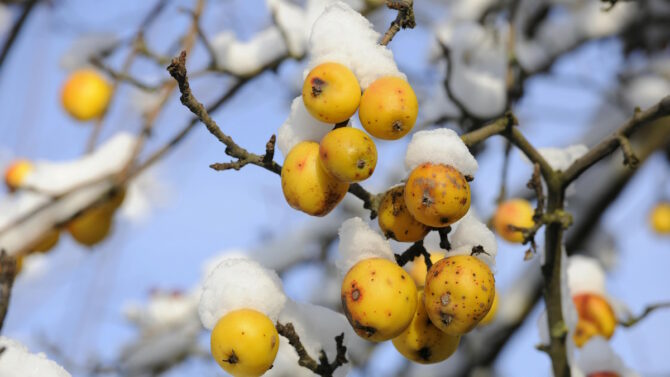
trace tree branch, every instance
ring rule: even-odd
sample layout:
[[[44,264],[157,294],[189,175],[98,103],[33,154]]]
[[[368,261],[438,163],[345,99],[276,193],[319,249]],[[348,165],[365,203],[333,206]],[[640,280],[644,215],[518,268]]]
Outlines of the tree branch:
[[[642,313],[638,316],[630,318],[624,321],[619,322],[620,325],[626,327],[631,327],[635,325],[644,319],[650,314],[656,310],[666,308],[670,308],[670,302],[663,302],[647,306]]]
[[[585,155],[578,159],[564,172],[563,185],[567,186],[581,175],[587,169],[614,151],[623,144],[621,142],[631,135],[642,126],[662,117],[670,115],[670,96],[666,96],[655,105],[644,111],[636,110],[635,114],[615,132],[590,149]],[[624,153],[632,153],[632,149],[626,150],[630,146],[624,145],[623,147]]]
[[[346,346],[343,345],[344,333],[335,337],[337,354],[335,359],[331,364],[324,350],[320,351],[318,363],[308,354],[293,326],[291,322],[284,324],[277,322],[276,327],[279,334],[287,339],[290,345],[294,347],[299,357],[298,364],[310,370],[320,376],[332,376],[336,369],[342,365],[348,362],[346,355]]]
[[[410,246],[407,250],[400,254],[395,254],[395,258],[398,265],[403,266],[409,262],[422,255],[424,256],[425,261],[428,269],[432,264],[430,259],[430,255],[423,244],[423,240],[421,240],[416,242]]]
[[[414,28],[416,24],[415,21],[413,7],[413,0],[387,0],[386,3],[389,8],[398,11],[396,18],[391,24],[380,42],[380,44],[385,46],[389,44],[395,35],[401,29],[410,28]]]
[[[0,332],[4,324],[4,321],[7,313],[13,284],[17,271],[17,260],[13,257],[8,255],[4,250],[0,250]]]

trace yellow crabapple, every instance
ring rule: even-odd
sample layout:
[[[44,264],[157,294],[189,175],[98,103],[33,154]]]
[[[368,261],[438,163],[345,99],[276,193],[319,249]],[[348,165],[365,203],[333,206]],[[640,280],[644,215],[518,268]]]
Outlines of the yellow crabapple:
[[[488,312],[493,302],[495,294],[495,283],[493,275],[487,265],[476,257],[467,255],[459,255],[445,258],[436,262],[428,271],[424,288],[425,304],[428,315],[433,324],[445,333],[453,336],[462,335],[473,329]]]
[[[52,229],[47,232],[32,249],[37,252],[41,252],[45,253],[51,250],[58,243],[60,235],[59,231],[56,229]]]
[[[19,159],[11,163],[6,170],[4,175],[5,181],[6,186],[11,193],[16,190],[22,186],[24,182],[26,177],[33,171],[34,167],[32,163],[28,160],[23,159]]]
[[[418,287],[423,287],[425,284],[427,272],[428,269],[426,265],[424,257],[421,255],[413,260],[409,272],[410,275],[413,279]],[[435,251],[437,252],[430,252],[430,258],[432,265],[445,257],[445,252]]]
[[[251,309],[239,309],[230,312],[223,316],[217,323],[211,333],[211,354],[221,368],[235,377],[256,377],[261,375],[271,368],[277,354],[279,345],[279,335],[273,323],[264,313]]]
[[[410,325],[399,335],[392,340],[393,345],[403,356],[412,361],[424,364],[436,363],[445,360],[453,354],[456,350],[460,341],[460,336],[452,336],[445,333],[433,325],[429,319],[423,303],[424,302],[423,291],[419,291],[417,309]]]
[[[104,240],[110,232],[113,222],[114,208],[107,203],[103,204],[87,210],[83,213],[75,218],[68,224],[67,229],[75,240],[79,243],[86,246],[92,246]]]
[[[533,216],[535,211],[529,201],[523,199],[511,199],[505,201],[498,206],[493,218],[493,226],[497,233],[504,239],[510,242],[517,243],[522,243],[524,239],[522,232],[510,229],[509,225],[525,228],[529,228],[534,225]]]
[[[90,69],[81,69],[70,74],[63,86],[61,94],[61,99],[63,107],[71,116],[80,121],[86,121],[101,117],[105,112],[111,99],[112,91],[112,87],[101,74],[94,70]]]
[[[654,231],[659,234],[670,234],[670,202],[663,202],[656,205],[651,212],[649,220],[650,220],[651,226]]]
[[[607,339],[611,338],[618,322],[614,312],[607,300],[598,294],[590,293],[585,293],[572,296],[579,317],[577,327],[573,337],[575,344],[580,347],[588,341],[593,335],[600,335]]]
[[[387,140],[396,140],[407,134],[414,126],[418,113],[418,101],[412,88],[406,80],[398,77],[387,76],[377,79],[364,91],[360,101],[359,118],[366,131],[376,138]]]
[[[401,242],[415,242],[424,238],[430,230],[430,228],[416,220],[409,212],[405,204],[404,193],[404,186],[397,186],[387,191],[381,201],[378,210],[378,222],[382,231],[387,238],[392,238]]]
[[[370,258],[358,262],[347,273],[342,283],[341,298],[344,313],[357,334],[363,338],[376,342],[388,340],[398,336],[410,323],[417,308],[417,290],[413,281],[406,271],[390,260],[379,258]]]
[[[481,326],[485,326],[491,323],[494,319],[497,311],[498,305],[498,297],[499,295],[497,291],[496,291],[491,307],[485,316],[481,320],[478,325]]]
[[[319,161],[319,144],[311,141],[305,141],[294,146],[286,157],[281,173],[281,181],[283,193],[288,204],[293,208],[314,216],[325,216],[343,199],[350,184],[339,181],[324,169]]]
[[[322,166],[333,176],[340,181],[345,182],[358,182],[366,179],[372,175],[376,166],[377,160],[377,151],[374,142],[363,131],[350,127],[341,127],[328,132],[322,139],[319,146],[319,155]]]
[[[465,177],[456,169],[449,165],[426,162],[413,169],[406,182],[404,196],[406,205],[411,215],[421,223],[434,227],[445,227],[457,221],[467,213],[470,207],[470,187]]]
[[[304,82],[302,90],[302,97],[306,108],[311,115],[322,122],[334,124],[348,120],[356,111],[360,103],[361,93],[360,85],[352,71],[344,65],[332,62],[327,62],[314,67],[309,73]]]

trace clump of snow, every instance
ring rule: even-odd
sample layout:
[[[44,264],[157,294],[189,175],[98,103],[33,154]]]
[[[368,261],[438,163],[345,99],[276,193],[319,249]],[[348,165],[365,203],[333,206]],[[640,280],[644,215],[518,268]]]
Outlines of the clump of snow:
[[[579,369],[585,375],[598,372],[615,372],[621,377],[638,377],[637,373],[627,368],[620,357],[615,353],[607,341],[600,336],[596,336],[584,345],[581,349],[576,365]]]
[[[458,223],[458,227],[453,232],[450,236],[451,245],[453,249],[460,249],[471,250],[467,255],[472,252],[472,248],[478,246],[482,246],[485,252],[475,256],[484,262],[493,270],[495,269],[495,258],[497,254],[497,245],[495,236],[491,230],[473,214],[469,211]],[[447,255],[453,255],[450,251]]]
[[[572,296],[582,293],[592,293],[602,295],[606,295],[605,282],[605,273],[602,267],[597,260],[586,256],[575,255],[567,258],[567,269],[568,287]]]
[[[395,262],[395,258],[389,243],[381,234],[372,230],[368,224],[358,217],[354,217],[343,222],[339,230],[339,247],[338,245],[339,258],[336,263],[337,267],[342,274],[346,274],[355,264],[362,260],[372,258],[384,258]]]
[[[171,190],[167,183],[151,170],[147,170],[134,178],[128,185],[125,199],[119,213],[121,216],[135,223],[142,223],[149,219],[152,213],[155,209],[166,205],[170,202]]]
[[[265,268],[256,262],[245,258],[229,258],[220,263],[209,275],[204,282],[198,310],[201,321],[205,327],[211,330],[215,326],[219,319],[232,310],[247,308],[256,310],[265,314],[274,322],[283,308],[286,300],[281,281],[275,272]]]
[[[11,23],[12,16],[11,12],[5,4],[0,4],[0,34],[4,34],[5,31],[10,27]]]
[[[288,301],[277,321],[283,324],[291,322],[308,354],[314,357],[318,356],[323,349],[331,363],[337,355],[335,337],[344,332],[344,345],[350,351],[350,342],[356,340],[353,330],[343,315],[324,307],[306,303],[300,303]],[[287,343],[280,344],[278,356],[273,364],[273,368],[266,373],[267,376],[313,376],[312,372],[305,368],[298,365],[298,356],[294,348]],[[351,363],[345,363],[335,371],[334,376],[346,376],[350,368]]]
[[[309,41],[309,48],[310,60],[304,74],[305,78],[309,71],[317,65],[327,62],[336,62],[347,66],[355,75],[359,81],[361,88],[365,89],[378,78],[388,76],[395,76],[406,79],[405,75],[399,71],[390,49],[379,44],[381,36],[367,19],[343,2],[339,1],[326,6],[325,10],[314,22]]]
[[[30,353],[26,347],[19,342],[6,337],[0,337],[0,348],[5,348],[0,357],[0,376],[40,377],[71,377],[71,374],[55,362],[48,359],[43,353],[35,354]]]
[[[643,109],[649,108],[655,104],[670,93],[670,81],[658,75],[652,74],[636,76],[626,87],[622,92],[627,102],[632,106],[637,106]]]
[[[58,195],[78,186],[120,171],[128,162],[133,152],[136,141],[136,137],[126,132],[120,132],[101,145],[92,153],[75,160],[63,162],[35,161],[33,172],[25,178],[25,186],[45,194]]]
[[[452,21],[440,25],[435,32],[439,42],[450,49],[451,73],[449,85],[452,93],[469,111],[476,115],[483,117],[495,116],[503,112],[506,104],[506,91],[505,76],[507,68],[507,61],[506,44],[508,32],[504,30],[492,30],[475,21]],[[440,46],[435,47],[441,50]]]
[[[196,295],[188,292],[174,292],[162,290],[162,291],[153,292],[149,300],[146,304],[133,303],[127,304],[124,309],[124,313],[127,319],[141,327],[151,327],[172,326],[183,322],[196,316],[198,299]]]
[[[99,56],[115,48],[120,42],[119,38],[114,33],[88,33],[76,39],[60,59],[60,66],[67,70],[73,70],[91,67],[90,57]]]
[[[565,171],[578,159],[588,152],[588,148],[582,144],[578,144],[574,145],[571,145],[564,148],[548,147],[542,148],[538,148],[538,151],[551,167],[555,170]],[[523,160],[530,163],[530,160],[522,153]]]
[[[67,220],[99,199],[114,186],[110,176],[124,168],[131,157],[136,138],[128,133],[120,133],[102,145],[94,152],[77,160],[59,163],[38,161],[34,163],[34,169],[25,179],[25,186],[33,189],[0,199],[0,246],[12,255],[36,241],[57,224]],[[62,195],[59,200],[52,202],[51,196]]]
[[[279,129],[277,137],[277,144],[284,157],[287,156],[290,151],[294,146],[303,141],[314,141],[318,142],[332,129],[333,125],[319,121],[310,115],[305,107],[301,96],[298,96],[292,101],[290,113],[288,118]]]
[[[440,128],[432,130],[416,132],[409,143],[405,157],[405,166],[410,170],[423,163],[428,162],[450,165],[458,170],[464,175],[470,176],[474,177],[478,167],[477,161],[455,131],[445,128]]]
[[[270,63],[287,54],[288,51],[282,35],[278,28],[274,27],[257,32],[249,41],[239,41],[232,31],[224,31],[214,36],[211,41],[212,48],[215,52],[218,66],[223,69],[235,75],[244,77],[254,74]]]

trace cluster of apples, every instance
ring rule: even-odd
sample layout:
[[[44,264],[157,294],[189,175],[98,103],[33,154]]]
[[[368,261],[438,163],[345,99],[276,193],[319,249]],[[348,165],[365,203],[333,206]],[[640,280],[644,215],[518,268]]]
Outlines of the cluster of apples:
[[[326,134],[320,142],[304,141],[293,147],[286,157],[281,175],[282,189],[289,206],[314,216],[325,216],[343,199],[351,183],[363,181],[373,175],[377,162],[377,150],[374,142],[365,132],[347,125],[348,120],[358,111],[360,121],[366,131],[375,138],[386,140],[395,140],[404,136],[413,128],[418,112],[418,104],[415,93],[407,81],[397,77],[382,77],[373,82],[362,94],[358,80],[351,70],[339,63],[329,62],[318,65],[310,71],[304,82],[302,96],[305,107],[310,114],[319,121],[336,125],[334,129]]]
[[[425,364],[443,361],[453,354],[457,348],[461,337],[482,322],[488,323],[493,317],[492,309],[495,301],[495,287],[494,278],[488,266],[476,257],[467,255],[451,256],[444,258],[435,254],[435,262],[427,272],[423,264],[423,274],[417,266],[409,273],[392,261],[380,258],[364,259],[353,266],[346,275],[342,283],[341,297],[345,315],[358,335],[368,340],[377,342],[391,340],[396,349],[409,360]]]
[[[243,308],[231,311],[223,316],[216,324],[211,334],[210,343],[212,355],[220,367],[233,376],[240,377],[260,376],[270,369],[276,357],[279,346],[279,335],[273,323],[268,316],[254,309]]]
[[[104,240],[110,232],[113,221],[113,217],[116,211],[123,203],[125,196],[125,189],[121,189],[112,194],[108,200],[80,214],[67,224],[66,228],[72,237],[79,243],[86,246],[92,246]],[[19,159],[9,165],[5,172],[5,181],[8,191],[13,192],[25,188],[26,179],[34,170],[34,166],[29,160],[23,159]],[[60,232],[56,229],[52,229],[45,234],[30,250],[37,252],[47,252],[54,248],[58,242],[60,237]]]

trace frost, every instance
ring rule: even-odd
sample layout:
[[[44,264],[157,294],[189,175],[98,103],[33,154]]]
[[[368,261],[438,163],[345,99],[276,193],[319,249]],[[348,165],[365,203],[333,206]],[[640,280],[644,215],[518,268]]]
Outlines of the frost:
[[[247,308],[256,310],[265,314],[274,322],[282,309],[286,300],[281,281],[275,272],[265,268],[256,262],[245,258],[229,258],[220,263],[208,276],[203,285],[198,309],[201,321],[206,328],[213,329],[219,319],[232,310]]]
[[[290,114],[288,118],[279,129],[277,139],[277,145],[285,158],[292,148],[299,143],[303,141],[314,141],[319,142],[332,128],[333,124],[324,123],[317,120],[308,113],[301,96],[299,96],[292,101]]]
[[[458,227],[450,236],[451,245],[453,249],[463,249],[468,252],[464,255],[471,255],[473,247],[482,246],[485,252],[475,256],[486,263],[492,271],[495,269],[495,258],[497,254],[497,245],[495,236],[492,231],[473,214],[469,211],[458,223]],[[448,255],[456,255],[449,252]]]
[[[344,345],[350,350],[350,341],[356,340],[356,336],[344,316],[327,308],[307,303],[300,303],[288,301],[277,321],[283,324],[292,323],[303,345],[310,356],[316,358],[322,350],[326,353],[330,362],[334,361],[337,353],[336,348],[335,337],[339,335],[344,331]],[[265,376],[313,376],[312,372],[298,365],[298,356],[294,348],[286,342],[280,345],[277,358],[272,369],[267,372]],[[346,363],[335,370],[334,376],[346,376],[350,368],[351,363]]]
[[[489,30],[477,22],[448,22],[437,29],[436,33],[438,40],[450,49],[451,73],[449,85],[453,94],[469,111],[478,116],[485,117],[495,116],[504,111],[506,100],[505,74],[507,67],[507,57],[505,49],[506,32]]]
[[[626,367],[620,357],[616,355],[606,340],[600,336],[596,336],[584,345],[580,351],[580,354],[576,364],[580,371],[586,375],[598,372],[614,372],[623,377],[636,377],[639,375]]]
[[[466,146],[456,132],[450,129],[444,128],[439,128],[434,130],[416,132],[412,137],[411,141],[408,146],[405,158],[405,166],[410,170],[423,163],[428,162],[450,165],[460,171],[463,175],[474,176],[477,170],[478,166],[477,162]]]
[[[25,178],[25,186],[30,187],[31,191],[22,191],[0,200],[0,247],[5,248],[10,256],[35,241],[56,224],[67,220],[84,208],[88,207],[112,188],[112,181],[102,179],[117,173],[125,166],[131,157],[136,138],[129,133],[119,133],[101,146],[94,152],[79,159],[67,162],[34,162],[34,171]],[[17,222],[27,215],[48,203],[52,195],[62,195],[68,193],[36,214],[31,216],[25,221]]]
[[[378,43],[381,38],[380,34],[374,30],[372,25],[368,20],[345,3],[339,1],[327,6],[321,16],[316,19],[310,36],[309,47],[310,61],[304,74],[305,78],[310,70],[321,63],[330,62],[336,62],[344,65],[351,69],[358,79],[362,89],[366,89],[372,82],[381,77],[388,76],[397,76],[406,80],[406,76],[399,71],[393,58],[393,54],[390,49]]]
[[[343,222],[342,226],[339,230],[339,244],[338,248],[339,254],[339,258],[336,263],[338,270],[344,275],[357,263],[362,260],[372,258],[384,258],[395,262],[395,258],[388,241],[382,237],[382,235],[372,230],[368,224],[358,217],[354,217]]]
[[[602,267],[597,260],[589,257],[578,255],[574,255],[567,259],[567,268],[568,286],[572,296],[582,293],[592,293],[602,295],[606,295],[605,282],[605,273]]]
[[[30,353],[27,348],[20,343],[7,337],[0,337],[0,348],[4,348],[0,358],[0,376],[41,377],[71,377],[71,375],[55,362],[46,358],[43,353],[35,354]]]

